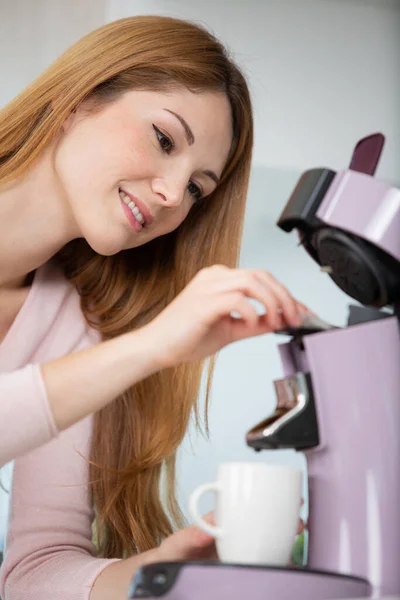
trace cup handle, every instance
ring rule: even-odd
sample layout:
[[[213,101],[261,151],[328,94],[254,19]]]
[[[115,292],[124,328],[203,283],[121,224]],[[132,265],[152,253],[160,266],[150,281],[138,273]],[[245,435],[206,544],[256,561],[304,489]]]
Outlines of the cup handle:
[[[200,515],[198,511],[198,502],[201,496],[208,491],[212,491],[216,493],[220,492],[220,485],[216,482],[211,483],[207,483],[200,486],[191,494],[189,502],[189,511],[196,525],[205,532],[211,536],[215,538],[220,538],[223,533],[221,528],[210,524],[205,521]]]

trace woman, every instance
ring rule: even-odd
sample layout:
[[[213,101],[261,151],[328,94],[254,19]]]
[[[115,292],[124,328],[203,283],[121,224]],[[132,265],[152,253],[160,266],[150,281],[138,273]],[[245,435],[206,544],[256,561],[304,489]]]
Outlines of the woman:
[[[9,536],[1,580],[4,600],[96,600],[125,598],[134,570],[149,561],[208,557],[213,550],[213,541],[194,527],[171,533],[182,522],[174,496],[175,456],[196,403],[204,360],[231,342],[300,323],[303,307],[267,272],[235,269],[239,250],[252,148],[251,104],[245,80],[217,40],[203,29],[183,21],[158,17],[134,17],[108,24],[77,42],[0,114],[0,276],[2,311],[0,358],[2,420],[2,463],[15,457]],[[260,300],[267,312],[260,318],[245,298]],[[96,545],[91,544],[94,518]]]

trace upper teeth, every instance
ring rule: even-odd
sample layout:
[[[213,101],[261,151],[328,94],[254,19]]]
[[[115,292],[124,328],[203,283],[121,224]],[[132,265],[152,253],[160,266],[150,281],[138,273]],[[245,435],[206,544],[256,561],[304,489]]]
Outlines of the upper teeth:
[[[133,214],[137,221],[143,225],[145,221],[145,220],[142,214],[135,204],[130,198],[130,197],[126,195],[124,191],[120,190],[119,193],[120,197],[123,201],[131,210]]]

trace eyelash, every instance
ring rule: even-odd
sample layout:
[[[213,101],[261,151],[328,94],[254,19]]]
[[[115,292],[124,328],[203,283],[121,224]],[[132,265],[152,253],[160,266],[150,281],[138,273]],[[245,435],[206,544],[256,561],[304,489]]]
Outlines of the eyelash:
[[[162,152],[168,155],[175,149],[175,145],[173,141],[163,133],[159,130],[157,126],[153,124],[152,126],[155,132],[157,139],[159,145]],[[196,184],[190,181],[187,187],[189,194],[193,197],[196,202],[200,201],[202,198],[202,191],[200,187]]]

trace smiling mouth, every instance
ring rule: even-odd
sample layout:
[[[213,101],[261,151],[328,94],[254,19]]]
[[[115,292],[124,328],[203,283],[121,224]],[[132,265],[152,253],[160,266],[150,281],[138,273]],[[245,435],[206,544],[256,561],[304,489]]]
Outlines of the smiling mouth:
[[[124,191],[120,189],[119,191],[119,195],[121,199],[127,206],[131,211],[134,217],[139,224],[143,227],[144,227],[146,223],[145,219],[139,209],[134,202]]]

